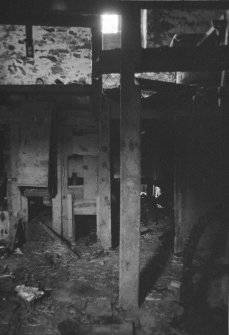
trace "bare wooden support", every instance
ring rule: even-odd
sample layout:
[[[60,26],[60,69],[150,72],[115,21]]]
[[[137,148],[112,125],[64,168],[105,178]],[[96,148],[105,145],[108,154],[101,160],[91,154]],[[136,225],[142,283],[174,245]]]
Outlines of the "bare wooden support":
[[[107,248],[111,247],[111,194],[110,171],[110,116],[109,105],[104,102],[100,110],[99,131],[99,149],[98,172],[98,209],[97,213],[98,217],[98,222],[97,231],[98,237],[104,247]]]
[[[25,222],[28,222],[28,201],[27,197],[26,197],[22,195],[21,196],[21,209],[22,215],[24,218]]]
[[[52,200],[52,228],[57,234],[61,235],[62,233],[62,205],[62,154],[62,147],[60,135],[60,131],[58,131],[57,138],[57,192],[56,196]]]
[[[0,92],[8,93],[9,94],[13,93],[28,94],[35,95],[39,94],[44,95],[48,95],[52,94],[57,96],[61,93],[62,94],[70,95],[85,96],[89,96],[92,94],[92,90],[91,85],[86,85],[82,86],[82,85],[73,84],[71,85],[44,85],[46,86],[38,85],[0,85]]]
[[[18,219],[20,215],[21,207],[20,191],[19,190],[17,180],[17,175],[18,169],[17,171],[18,149],[18,125],[12,123],[10,127],[10,156],[9,169],[7,175],[8,182],[7,183],[7,192],[8,206],[10,223],[9,236],[9,240],[10,250],[13,250],[16,235]]]
[[[101,94],[102,88],[102,76],[96,72],[95,66],[95,62],[102,48],[101,22],[99,20],[96,28],[92,29],[92,79],[93,90],[92,105],[93,112],[99,123],[99,146],[98,169],[98,186],[97,209],[97,235],[103,247],[107,249],[111,247],[111,198],[110,175],[110,119],[109,108],[103,103]]]
[[[217,46],[209,47],[203,46],[201,47],[164,47],[148,49],[141,49],[142,59],[141,63],[137,64],[136,63],[135,72],[147,72],[186,71],[217,71],[229,69],[229,46]],[[97,67],[98,71],[102,73],[120,73],[120,62],[121,52],[118,48],[113,50],[106,50],[101,53]]]
[[[51,24],[51,19],[54,20],[56,15],[60,17],[59,20],[61,25],[65,25],[70,19],[65,19],[65,21],[60,21],[61,17],[67,14],[71,16],[76,15],[75,20],[76,24],[84,24],[84,20],[88,17],[80,19],[79,14],[101,14],[105,12],[112,13],[121,13],[124,7],[130,10],[134,8],[139,10],[142,9],[154,9],[158,8],[167,9],[210,9],[214,10],[219,9],[228,9],[229,5],[228,1],[219,1],[193,0],[184,1],[178,0],[174,1],[168,0],[170,1],[128,0],[119,0],[121,1],[113,0],[71,0],[65,1],[66,9],[61,11],[53,10],[50,6],[50,1],[44,0],[37,1],[37,0],[23,0],[18,1],[14,0],[2,0],[1,4],[0,23],[5,23],[6,21],[5,17],[7,17],[7,23],[24,24],[17,21],[17,17],[25,19],[24,21],[30,19],[31,14],[37,18],[36,24],[42,24],[47,18],[47,24]],[[74,22],[74,18],[72,17],[71,21]],[[41,21],[42,16],[43,20]]]
[[[121,117],[120,132],[121,140],[120,144],[121,156],[121,163],[120,178],[121,182],[120,233],[120,252],[119,285],[119,301],[122,308],[127,309],[135,309],[138,307],[139,295],[139,237],[140,215],[140,185],[141,181],[140,160],[140,137],[139,133],[140,123],[140,92],[135,86],[134,81],[135,63],[139,61],[139,55],[138,51],[141,45],[140,18],[140,11],[132,11],[124,12],[122,19],[122,42],[121,65]]]
[[[186,193],[187,195],[187,153],[188,147],[187,138],[189,123],[186,117],[178,116],[175,121],[175,134],[176,134],[174,151],[175,155],[174,184],[174,211],[175,227],[174,248],[174,252],[178,253],[182,252],[184,248],[185,236],[185,231],[187,228],[186,218],[187,208]]]
[[[68,236],[69,240],[72,240],[73,238],[73,209],[72,198],[72,194],[67,194],[67,213],[68,229]]]

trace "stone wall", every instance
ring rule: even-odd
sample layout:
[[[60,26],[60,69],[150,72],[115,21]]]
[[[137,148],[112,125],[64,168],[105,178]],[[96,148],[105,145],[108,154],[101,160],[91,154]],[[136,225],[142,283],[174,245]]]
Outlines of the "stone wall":
[[[26,57],[26,41],[25,26],[6,25],[0,27],[0,84],[26,85],[36,84],[38,79],[41,79],[39,83],[50,84],[62,83],[65,84],[91,84],[91,32],[89,28],[63,27],[55,27],[33,26],[33,32],[34,58]]]

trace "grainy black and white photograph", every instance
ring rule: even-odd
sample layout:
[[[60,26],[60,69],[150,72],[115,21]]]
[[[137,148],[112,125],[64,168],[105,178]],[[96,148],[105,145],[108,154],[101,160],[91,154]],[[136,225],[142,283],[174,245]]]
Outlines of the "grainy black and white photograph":
[[[229,283],[229,0],[0,0],[0,335],[229,335],[228,319]]]

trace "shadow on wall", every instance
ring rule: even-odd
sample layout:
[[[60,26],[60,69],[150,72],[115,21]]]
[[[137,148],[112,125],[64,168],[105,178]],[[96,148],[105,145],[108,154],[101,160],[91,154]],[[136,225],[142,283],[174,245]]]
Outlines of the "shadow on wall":
[[[142,270],[140,274],[139,297],[139,304],[141,305],[144,301],[144,300],[147,295],[153,288],[157,280],[160,276],[170,256],[173,249],[173,245],[174,231],[171,224],[170,229],[166,229],[160,237],[161,243],[155,252],[153,256]]]
[[[227,334],[227,299],[222,291],[222,282],[223,278],[228,272],[224,263],[223,258],[225,254],[225,249],[227,232],[227,228],[225,215],[226,210],[220,206],[212,210],[199,220],[198,225],[194,226],[185,245],[183,274],[181,292],[181,298],[185,311],[182,323],[185,328],[193,334],[208,334],[210,335]]]

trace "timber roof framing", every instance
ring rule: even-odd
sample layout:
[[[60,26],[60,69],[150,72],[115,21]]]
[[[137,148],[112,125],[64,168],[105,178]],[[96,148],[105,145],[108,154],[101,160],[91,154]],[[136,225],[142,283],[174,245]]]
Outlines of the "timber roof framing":
[[[22,24],[45,25],[74,26],[86,26],[90,27],[93,23],[93,19],[91,15],[99,15],[105,13],[113,13],[122,14],[123,10],[127,9],[128,10],[136,8],[141,9],[178,9],[183,10],[188,9],[192,10],[199,9],[208,9],[212,10],[223,9],[229,9],[229,1],[214,1],[200,0],[190,1],[192,0],[178,1],[161,1],[157,0],[153,1],[121,0],[65,0],[66,10],[52,10],[52,0],[1,0],[0,24]]]
[[[58,26],[75,27],[73,26],[82,27],[92,27],[97,25],[100,18],[98,16],[85,14],[78,14],[66,12],[55,11],[39,12],[35,12],[33,9],[29,12],[25,12],[21,10],[13,12],[8,10],[5,12],[0,12],[0,24],[30,25],[53,26]]]
[[[185,1],[179,0],[175,1],[171,0],[162,0],[164,1],[156,0],[86,0],[65,0],[66,10],[72,13],[74,12],[77,14],[102,14],[104,11],[120,13],[121,15],[123,8],[154,9],[158,8],[177,9],[213,9],[211,10],[220,9],[229,9],[229,5],[228,1],[218,0],[213,0],[209,1],[205,0],[183,0]],[[1,9],[9,11],[21,11],[24,9],[25,12],[32,12],[32,11],[40,13],[49,11],[52,6],[53,1],[49,0],[1,0]]]
[[[141,62],[136,64],[136,72],[165,72],[188,71],[220,71],[229,69],[229,46],[215,46],[213,47],[164,47],[148,49],[142,49],[141,54]],[[97,66],[97,71],[103,73],[119,73],[120,69],[121,49],[116,49],[114,50],[108,50],[101,53]]]
[[[26,93],[34,94],[32,93],[39,94],[70,94],[74,94],[78,96],[91,96],[92,94],[92,85],[76,85],[71,85],[19,85],[0,85],[0,95],[1,93],[18,94],[28,94]]]

